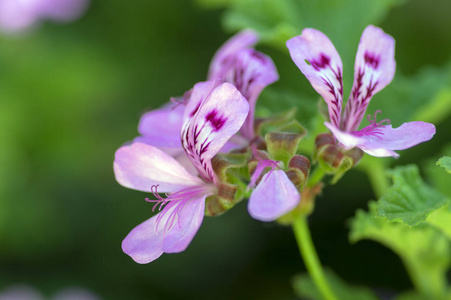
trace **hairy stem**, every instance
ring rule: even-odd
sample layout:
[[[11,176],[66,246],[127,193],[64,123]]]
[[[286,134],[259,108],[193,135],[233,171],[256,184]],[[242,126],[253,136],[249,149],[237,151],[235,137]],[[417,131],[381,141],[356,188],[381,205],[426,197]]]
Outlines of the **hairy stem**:
[[[360,166],[367,174],[376,197],[379,198],[383,196],[387,191],[389,187],[389,180],[386,174],[386,168],[384,163],[382,159],[380,158],[366,157]]]
[[[319,166],[317,166],[313,172],[309,175],[309,179],[308,182],[307,187],[312,187],[321,182],[323,178],[325,175],[325,171]]]
[[[325,300],[336,300],[336,298],[326,279],[320,262],[313,244],[309,228],[308,229],[307,216],[300,216],[293,222],[293,228],[296,239],[300,252],[305,264],[307,269],[317,288]]]

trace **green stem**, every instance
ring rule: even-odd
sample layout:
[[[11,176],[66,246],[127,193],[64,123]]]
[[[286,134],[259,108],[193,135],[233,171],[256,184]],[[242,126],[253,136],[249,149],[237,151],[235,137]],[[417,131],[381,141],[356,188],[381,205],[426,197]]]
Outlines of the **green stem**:
[[[319,166],[317,166],[313,172],[309,175],[309,179],[308,182],[307,187],[312,187],[319,183],[323,178],[325,175],[325,171]]]
[[[320,262],[313,244],[307,222],[307,216],[300,216],[293,222],[293,228],[296,239],[300,252],[305,264],[307,269],[317,288],[325,300],[335,300],[337,299],[333,293],[326,279]]]
[[[386,174],[386,168],[384,163],[381,158],[366,157],[365,162],[361,165],[367,174],[376,197],[379,198],[383,196],[389,188],[389,180]]]

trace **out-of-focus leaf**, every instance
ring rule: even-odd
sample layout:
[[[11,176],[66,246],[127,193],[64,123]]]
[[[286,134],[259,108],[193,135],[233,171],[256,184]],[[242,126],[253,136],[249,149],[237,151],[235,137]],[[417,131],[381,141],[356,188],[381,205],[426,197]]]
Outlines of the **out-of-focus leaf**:
[[[430,214],[427,220],[428,223],[438,228],[439,229],[451,240],[451,208],[449,207],[444,207]]]
[[[444,295],[446,287],[446,273],[451,262],[451,249],[450,244],[446,237],[439,231],[435,228],[426,224],[421,224],[415,227],[410,227],[404,224],[388,222],[385,218],[376,216],[376,203],[371,202],[369,206],[369,213],[362,210],[357,211],[356,215],[351,221],[350,241],[354,243],[363,239],[370,239],[378,242],[389,248],[400,256],[406,267],[412,280],[419,291],[426,295],[436,297],[440,297]]]
[[[385,195],[381,197],[377,204],[377,212],[378,216],[385,217],[392,222],[401,222],[410,226],[414,226],[426,220],[428,215],[448,203],[449,201],[446,197],[424,183],[420,177],[417,165],[410,165],[408,166],[395,168],[390,173],[393,179],[393,184]]]
[[[445,156],[443,157],[437,161],[437,165],[441,166],[441,167],[445,168],[445,170],[449,173],[451,173],[451,157],[447,156]]]
[[[379,299],[368,289],[363,287],[353,286],[349,285],[340,278],[333,272],[329,270],[325,270],[325,275],[335,295],[339,299],[350,299],[373,300]],[[293,287],[296,294],[300,297],[311,299],[322,299],[320,292],[317,290],[316,286],[311,278],[308,274],[303,274],[293,277]]]
[[[195,0],[196,3],[200,6],[207,9],[213,9],[222,8],[232,4],[232,3],[237,0]]]
[[[450,179],[450,175],[441,168],[437,166],[438,157],[442,156],[451,153],[451,144],[446,145],[441,152],[442,154],[439,156],[431,159],[425,164],[424,168],[426,172],[427,177],[436,189],[451,199]]]
[[[397,300],[431,300],[429,299],[431,298],[413,291],[409,291],[409,292],[404,293],[395,298]]]
[[[331,38],[339,52],[343,54],[342,58],[345,62],[345,65],[349,63],[351,72],[359,36],[368,24],[378,24],[392,7],[404,3],[404,0],[363,1],[357,0],[308,0],[304,1],[288,0],[273,1],[269,0],[241,0],[229,2],[229,10],[225,13],[223,21],[225,28],[231,31],[240,30],[244,28],[252,28],[258,31],[264,42],[285,50],[285,43],[287,39],[300,34],[303,28],[310,27],[321,30]]]

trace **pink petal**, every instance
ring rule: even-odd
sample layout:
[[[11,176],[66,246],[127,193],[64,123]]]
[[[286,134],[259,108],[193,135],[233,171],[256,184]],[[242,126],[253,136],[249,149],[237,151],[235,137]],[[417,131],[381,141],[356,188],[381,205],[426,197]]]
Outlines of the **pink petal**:
[[[403,150],[429,140],[434,136],[436,130],[434,125],[429,123],[418,121],[406,123],[397,128],[393,128],[389,125],[380,126],[374,129],[369,129],[372,125],[369,126],[359,131],[348,133],[340,130],[325,122],[325,124],[337,139],[346,149],[350,149],[354,147],[358,147],[365,152],[373,156],[380,157],[385,157],[389,156],[396,157],[400,156],[393,150]]]
[[[190,200],[183,205],[178,215],[178,219],[174,221],[173,227],[168,231],[165,234],[163,249],[165,253],[176,253],[184,251],[188,246],[197,232],[203,220],[205,208],[205,199],[207,195],[204,195],[198,198]]]
[[[214,89],[201,104],[192,116],[190,115],[183,125],[182,134],[182,143],[188,156],[199,171],[201,177],[208,181],[215,181],[214,174],[211,165],[211,159],[224,145],[241,127],[248,114],[249,109],[249,105],[247,101],[234,86],[228,83],[223,83]]]
[[[371,155],[380,157],[389,156],[398,157],[399,155],[391,150],[402,150],[410,148],[414,146],[432,139],[436,131],[435,126],[432,124],[420,121],[403,123],[400,127],[393,129],[391,125],[381,126],[375,130],[381,133],[377,135],[364,136],[364,143],[360,147],[362,150]]]
[[[324,122],[325,126],[331,131],[334,136],[341,144],[346,150],[348,150],[360,145],[364,142],[362,138],[355,135],[351,133],[346,132],[339,129],[333,125],[327,122]]]
[[[36,4],[36,12],[39,12],[41,16],[58,21],[62,22],[67,21],[71,21],[79,17],[86,11],[89,1],[87,0],[42,0],[38,1],[34,1]]]
[[[169,216],[169,214],[165,214],[166,219],[159,222],[157,222],[158,216],[156,215],[142,223],[133,229],[122,242],[122,250],[131,257],[136,262],[142,264],[148,263],[160,257],[164,253],[163,249],[164,225],[166,220]],[[157,231],[157,223],[160,224]]]
[[[234,150],[241,149],[239,148],[244,148],[248,146],[250,141],[249,140],[242,137],[241,135],[237,134],[236,134],[229,139],[220,150],[219,152],[222,153],[228,153]]]
[[[193,89],[192,89],[187,102],[183,117],[183,124],[188,119],[192,118],[196,114],[200,107],[202,103],[210,94],[214,88],[218,86],[222,82],[213,80],[212,81],[200,82],[194,85]]]
[[[233,84],[249,102],[250,106],[250,111],[241,131],[242,135],[250,140],[254,139],[254,117],[256,101],[262,90],[268,85],[273,83],[278,80],[279,76],[275,66],[271,58],[253,49],[246,49],[237,53],[234,64],[233,63],[229,69],[224,69],[223,78],[228,82]]]
[[[163,149],[167,149],[172,153],[174,150],[176,153],[183,152],[183,149],[181,143],[180,134],[183,122],[183,116],[185,108],[185,105],[177,105],[173,103],[168,103],[162,107],[145,113],[141,118],[138,127],[138,131],[141,136],[136,138],[134,142],[142,142]]]
[[[230,63],[230,58],[234,56],[238,51],[249,48],[253,46],[257,43],[258,39],[257,35],[254,31],[250,30],[243,30],[229,39],[225,44],[221,46],[214,56],[211,62],[208,76],[209,80],[215,79],[219,77],[218,74],[221,74],[223,69]]]
[[[117,181],[122,185],[128,188],[142,191],[151,192],[152,185],[158,185],[158,192],[175,192],[187,187],[198,185],[203,183],[199,178],[192,175],[172,157],[158,149],[152,146],[140,143],[133,143],[133,144],[121,147],[116,152],[114,164],[114,170]]]
[[[248,204],[248,210],[250,215],[255,219],[266,222],[273,221],[295,208],[300,200],[300,193],[282,170],[275,170],[265,174],[260,182],[250,196]]]
[[[197,232],[203,220],[205,205],[205,199],[207,194],[194,199],[188,199],[175,203],[169,203],[161,212],[134,228],[122,242],[122,249],[127,254],[135,261],[142,264],[148,263],[158,258],[164,253],[176,253],[184,251],[192,240]]]
[[[308,28],[303,30],[302,35],[294,37],[287,41],[287,45],[292,59],[301,71],[308,79],[314,88],[324,99],[328,105],[330,121],[334,126],[338,127],[340,123],[342,105],[343,93],[342,72],[343,68],[341,59],[332,43],[324,33],[314,29]]]
[[[20,2],[16,0],[2,0],[0,3],[0,29],[5,32],[18,32],[24,30],[33,26],[41,18],[40,14],[36,12],[34,7],[35,5],[34,3],[26,4]]]
[[[395,73],[395,69],[396,65],[394,55],[395,42],[393,38],[387,34],[380,28],[369,25],[364,31],[361,38],[356,56],[355,67],[354,82],[351,94],[345,109],[341,128],[346,131],[351,132],[358,129],[372,96],[381,90],[392,81]]]

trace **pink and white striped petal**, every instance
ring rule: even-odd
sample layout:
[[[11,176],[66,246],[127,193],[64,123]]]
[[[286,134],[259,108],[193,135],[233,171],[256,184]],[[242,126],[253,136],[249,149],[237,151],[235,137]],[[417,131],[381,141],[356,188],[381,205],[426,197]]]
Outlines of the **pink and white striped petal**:
[[[183,151],[180,138],[180,133],[183,123],[183,116],[185,109],[185,105],[178,105],[174,103],[167,103],[167,104],[158,109],[153,110],[146,113],[141,117],[138,127],[138,132],[142,135],[134,139],[134,142],[140,142],[157,147],[172,155],[175,155]]]
[[[202,103],[209,95],[215,87],[216,87],[223,82],[216,80],[209,81],[201,82],[195,84],[192,89],[187,100],[186,107],[183,116],[183,124],[188,119],[192,118],[196,114],[200,107]],[[180,137],[180,131],[179,134]]]
[[[249,214],[255,219],[265,222],[270,222],[275,220],[295,208],[299,202],[301,197],[299,192],[292,182],[291,182],[283,170],[274,170],[265,174],[249,198],[248,207]]]
[[[364,31],[361,38],[356,56],[355,65],[354,81],[352,91],[346,106],[341,126],[340,128],[348,132],[357,130],[364,116],[369,103],[373,95],[380,91],[392,81],[395,73],[396,63],[394,58],[395,42],[393,38],[381,29],[370,24]]]
[[[252,47],[257,43],[258,39],[257,33],[253,31],[248,29],[240,32],[232,37],[221,46],[215,54],[210,64],[208,76],[208,80],[213,80],[221,77],[224,69],[228,69],[230,64],[233,63],[234,57],[239,51]]]
[[[248,114],[249,110],[249,105],[247,101],[235,87],[229,83],[224,83],[213,89],[202,102],[194,114],[190,113],[182,128],[182,144],[188,156],[197,168],[201,177],[208,182],[216,181],[211,165],[211,160],[231,137],[240,129]]]
[[[292,59],[301,71],[307,78],[315,89],[324,99],[328,106],[330,121],[334,126],[339,127],[341,117],[343,93],[342,72],[343,68],[341,59],[332,43],[326,35],[320,31],[315,29],[308,28],[303,30],[302,34],[288,40],[286,44],[289,50]]]
[[[235,63],[229,70],[225,70],[224,79],[228,82],[233,84],[249,102],[250,106],[250,111],[241,131],[241,134],[248,139],[251,140],[255,137],[254,130],[254,115],[256,102],[262,90],[268,85],[273,83],[279,79],[279,76],[276,68],[271,58],[253,49],[246,49],[237,53]]]
[[[165,193],[175,192],[185,188],[198,185],[203,184],[202,180],[195,176],[190,174],[177,160],[155,147],[141,143],[132,143],[134,144],[123,146],[116,151],[114,165],[114,171],[117,181],[122,185],[128,188],[148,192],[152,192],[152,186],[158,185],[158,192]]]
[[[414,121],[416,122],[403,123],[399,128],[394,128],[390,125],[375,126],[373,125],[366,127],[361,130],[350,133],[342,131],[334,127],[329,123],[324,123],[326,125],[337,139],[346,149],[350,149],[356,147],[373,156],[380,157],[385,157],[389,156],[396,157],[400,156],[393,150],[402,150],[407,149],[426,141],[430,140],[434,135],[436,131],[435,126],[432,124],[420,121]]]

